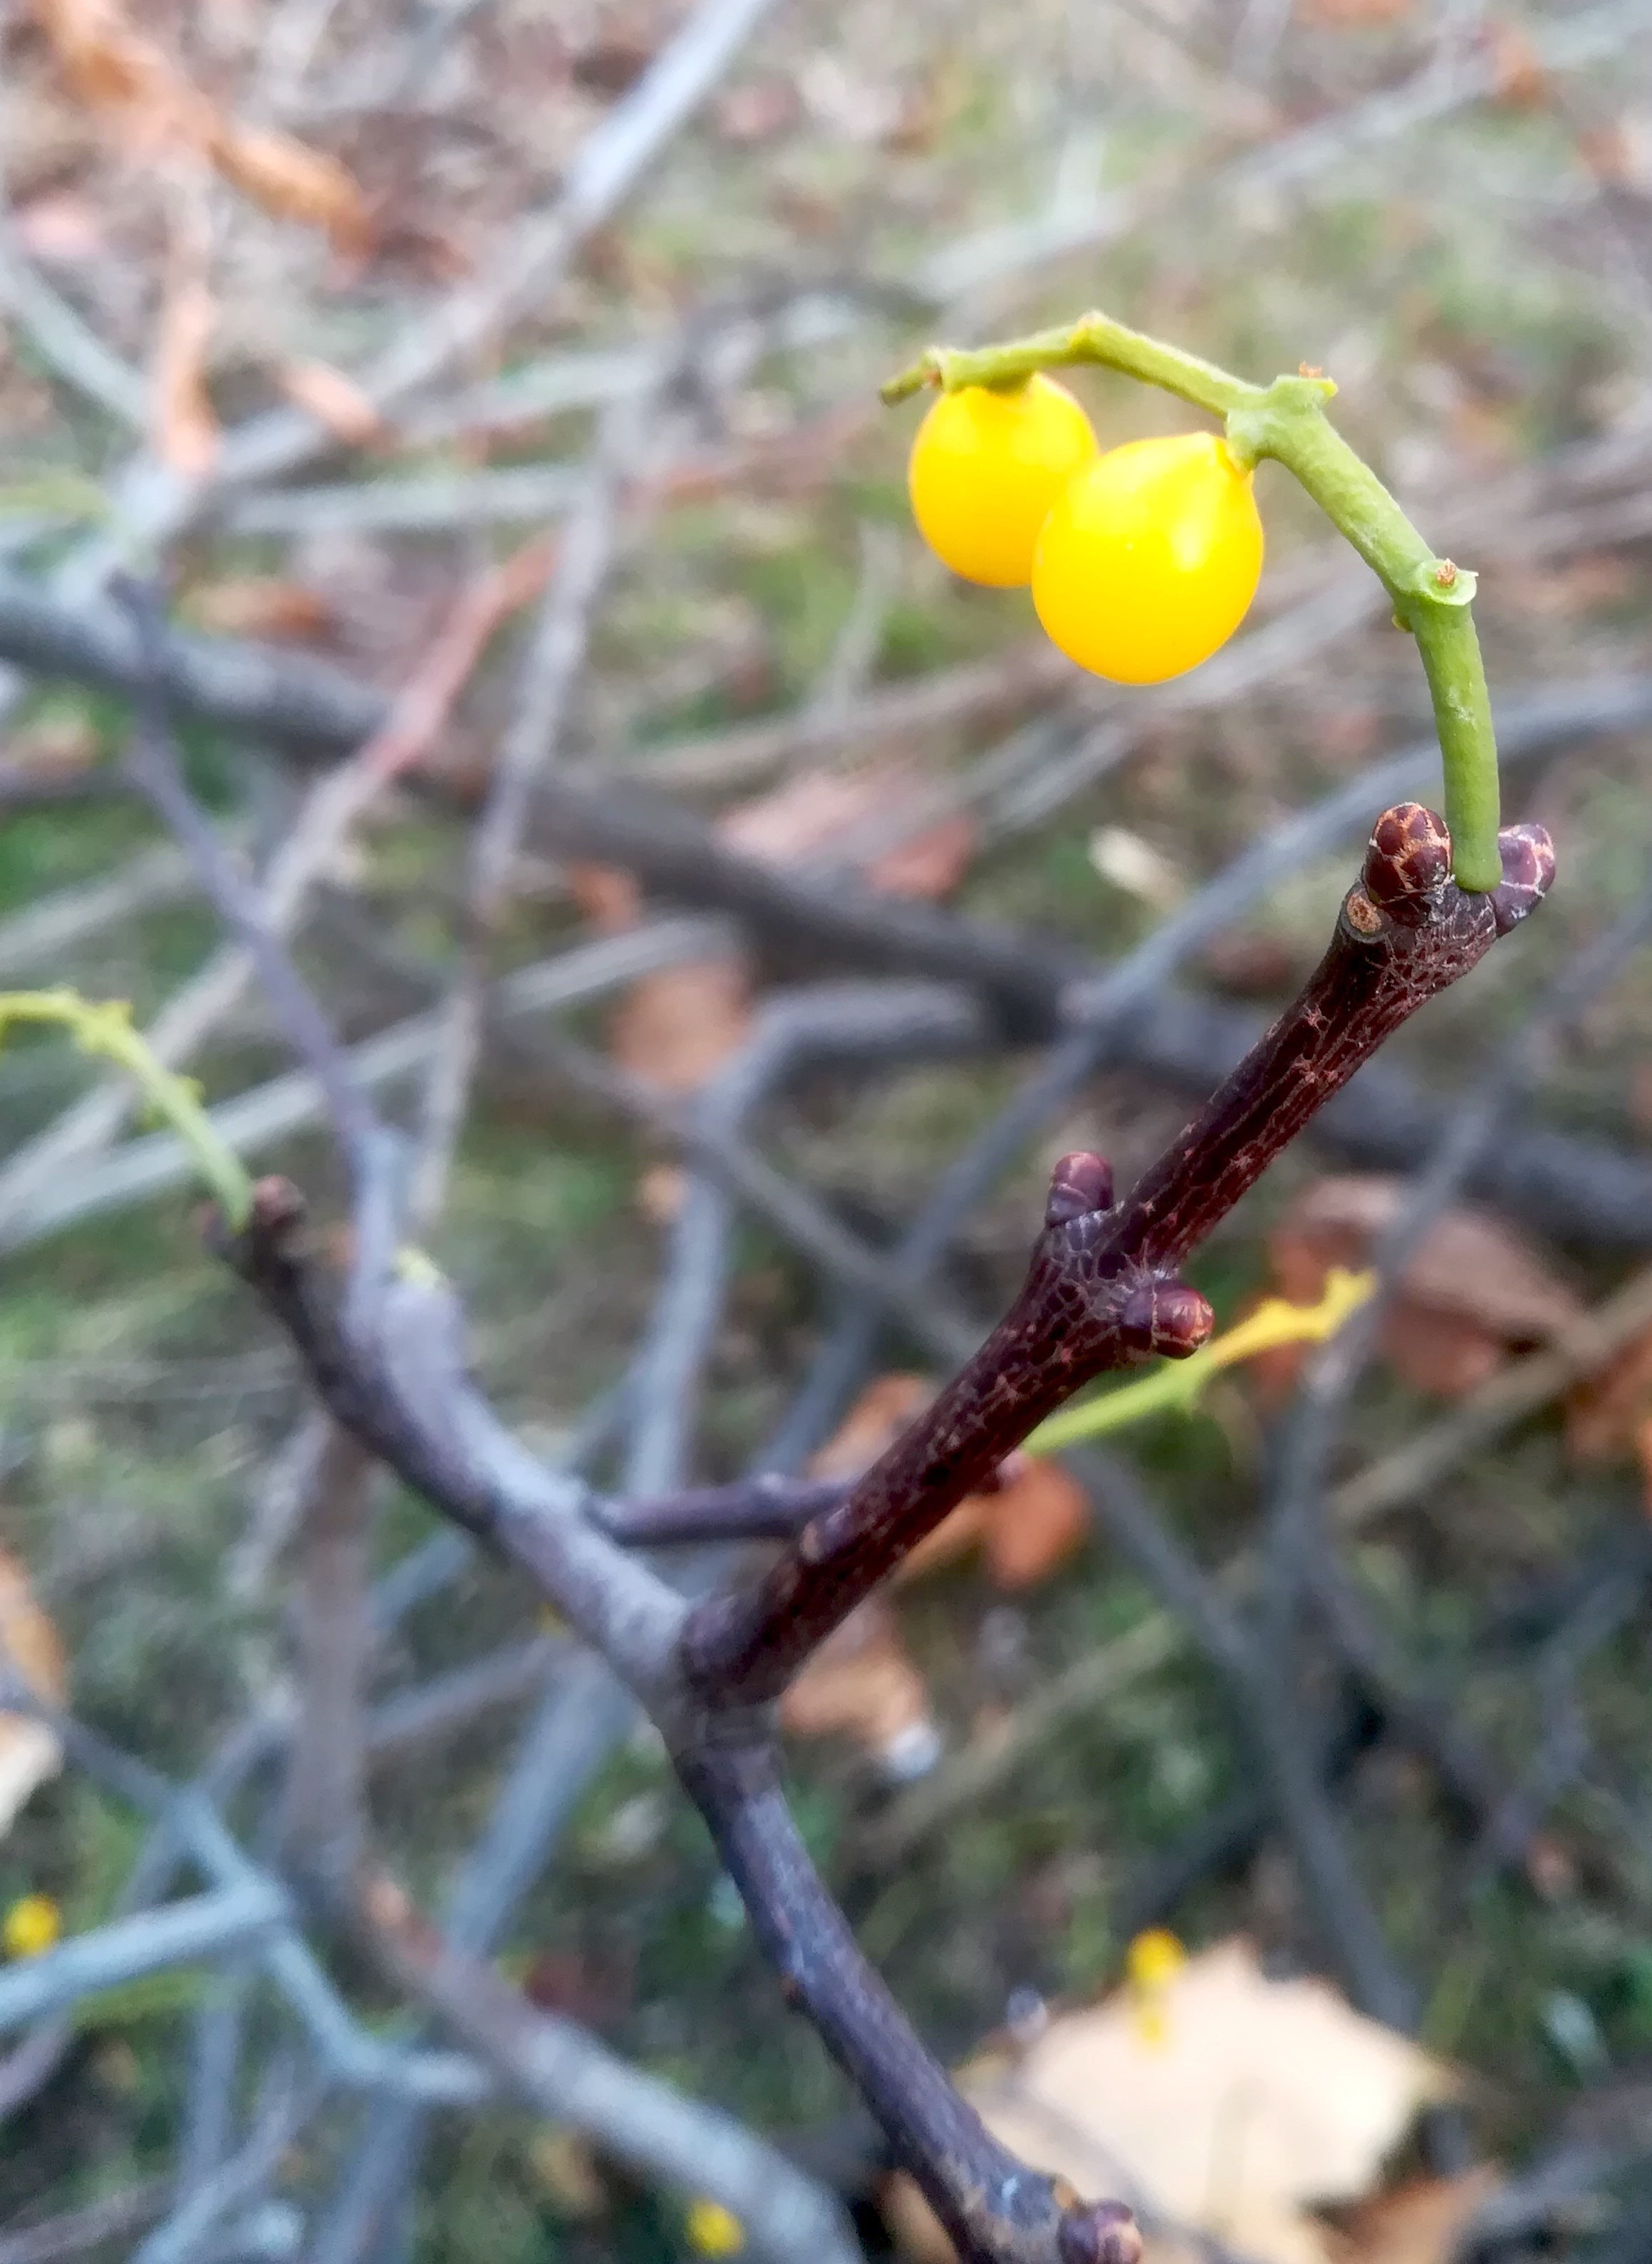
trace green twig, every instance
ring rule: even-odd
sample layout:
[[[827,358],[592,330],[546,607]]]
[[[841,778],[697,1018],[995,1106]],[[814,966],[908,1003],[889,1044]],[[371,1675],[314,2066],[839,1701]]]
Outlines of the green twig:
[[[1430,689],[1442,755],[1446,821],[1453,843],[1453,876],[1467,892],[1488,892],[1503,878],[1498,845],[1499,799],[1496,746],[1482,660],[1470,609],[1475,586],[1474,575],[1434,555],[1377,476],[1330,424],[1324,411],[1335,383],[1309,369],[1257,387],[1195,357],[1092,312],[1073,324],[1005,344],[967,352],[935,347],[882,388],[882,398],[893,403],[931,384],[951,392],[965,386],[1015,385],[1037,370],[1087,364],[1104,366],[1160,388],[1223,419],[1229,448],[1244,467],[1270,457],[1289,469],[1379,577],[1392,602],[1397,626],[1414,633]]]
[[[1185,1359],[1169,1362],[1143,1377],[1059,1411],[1030,1433],[1021,1450],[1034,1456],[1048,1456],[1078,1443],[1122,1429],[1163,1412],[1193,1412],[1212,1378],[1224,1369],[1284,1345],[1323,1341],[1336,1333],[1351,1313],[1369,1298],[1375,1286],[1375,1274],[1330,1268],[1319,1302],[1301,1307],[1277,1298],[1267,1299],[1248,1317]]]
[[[154,1112],[168,1123],[190,1151],[233,1230],[244,1226],[250,1214],[251,1181],[243,1165],[214,1128],[192,1082],[165,1068],[132,1024],[130,1004],[121,1000],[94,1002],[67,988],[0,993],[0,1043],[12,1023],[56,1024],[68,1029],[83,1051],[112,1061],[135,1081]]]

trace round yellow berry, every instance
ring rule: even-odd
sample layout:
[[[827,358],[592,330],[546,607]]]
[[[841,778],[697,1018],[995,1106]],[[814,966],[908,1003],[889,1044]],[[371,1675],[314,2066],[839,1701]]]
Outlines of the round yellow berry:
[[[33,1892],[17,1900],[6,1911],[0,1935],[7,1956],[18,1960],[39,1956],[54,1946],[62,1934],[62,1916],[58,1905],[47,1895]]]
[[[1157,683],[1180,675],[1212,656],[1240,625],[1255,594],[1263,562],[1264,537],[1250,475],[1237,465],[1221,438],[1194,432],[1130,443],[1098,456],[1065,483],[1040,533],[1032,576],[1033,601],[1042,626],[1058,648],[1090,672],[1125,684]]]
[[[740,2220],[725,2207],[713,2200],[703,2197],[693,2202],[687,2211],[685,2226],[689,2246],[697,2255],[711,2259],[726,2259],[738,2254],[745,2246],[745,2231]]]
[[[975,583],[998,588],[1025,587],[1032,577],[1039,531],[1064,482],[1097,454],[1097,438],[1082,407],[1064,388],[1037,373],[1021,385],[1004,389],[967,387],[937,399],[916,434],[909,466],[909,490],[917,523],[930,548],[953,571]]]

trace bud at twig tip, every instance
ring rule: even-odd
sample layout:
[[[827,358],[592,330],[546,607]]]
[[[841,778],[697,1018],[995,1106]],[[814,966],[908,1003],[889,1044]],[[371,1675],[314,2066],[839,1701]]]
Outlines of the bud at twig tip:
[[[1361,877],[1366,894],[1376,903],[1388,908],[1405,899],[1429,894],[1446,884],[1452,872],[1452,839],[1444,821],[1437,813],[1417,802],[1403,802],[1388,809],[1379,818],[1370,837]]]

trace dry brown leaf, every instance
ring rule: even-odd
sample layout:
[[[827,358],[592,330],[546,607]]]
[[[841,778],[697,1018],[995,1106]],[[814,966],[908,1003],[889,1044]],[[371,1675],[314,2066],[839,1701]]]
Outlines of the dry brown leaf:
[[[951,892],[963,876],[976,845],[976,824],[967,815],[953,814],[883,850],[878,845],[880,831],[895,834],[922,787],[919,775],[906,766],[887,765],[851,772],[804,773],[727,814],[718,829],[730,846],[764,863],[791,866],[829,857],[837,846],[853,853],[869,885],[884,893],[936,900]]]
[[[371,245],[373,234],[359,189],[350,172],[339,161],[284,134],[219,117],[207,149],[221,174],[269,214],[323,229],[339,249],[360,254]]]
[[[693,1092],[744,1041],[750,1023],[750,983],[744,963],[731,960],[706,960],[660,969],[635,984],[617,1006],[610,1025],[610,1050],[617,1064],[670,1093]]]
[[[1509,1352],[1544,1344],[1581,1317],[1583,1303],[1537,1248],[1501,1219],[1482,1209],[1462,1205],[1447,1212],[1431,1229],[1414,1255],[1383,1325],[1380,1349],[1397,1374],[1417,1390],[1450,1397],[1474,1390],[1499,1368]],[[1366,1260],[1377,1238],[1397,1220],[1409,1194],[1404,1181],[1379,1176],[1333,1174],[1312,1182],[1290,1207],[1269,1238],[1270,1257],[1279,1292],[1293,1303],[1311,1303],[1320,1296],[1330,1266],[1357,1267]],[[1261,1356],[1250,1369],[1265,1397],[1289,1387],[1308,1353],[1297,1345]]]
[[[636,1200],[639,1210],[650,1224],[662,1229],[672,1223],[680,1214],[687,1186],[687,1177],[680,1165],[663,1163],[650,1166],[641,1173],[636,1186]]]
[[[329,606],[319,593],[303,584],[271,576],[228,578],[195,586],[183,599],[181,610],[190,622],[216,634],[273,642],[305,642],[324,635],[331,624]]]
[[[1344,2227],[1347,2246],[1342,2252],[1342,2264],[1450,2264],[1458,2237],[1475,2212],[1503,2184],[1503,2173],[1494,2165],[1481,2165],[1453,2178],[1417,2179],[1360,2205]]]
[[[779,1702],[782,1728],[791,1734],[807,1737],[845,1736],[902,1778],[921,1773],[934,1759],[939,1748],[923,1675],[902,1644],[893,1613],[883,1598],[873,1596],[856,1608],[810,1657]]]
[[[1365,28],[1401,20],[1412,12],[1416,0],[1299,0],[1298,13],[1301,20],[1323,28],[1342,30]]]
[[[906,2172],[896,2172],[885,2178],[878,2190],[878,2206],[897,2253],[915,2264],[955,2264],[956,2251],[947,2232],[914,2180]]]
[[[337,438],[352,446],[368,447],[383,439],[386,432],[382,420],[371,398],[356,381],[326,362],[304,360],[284,365],[277,374],[277,382],[286,399],[314,417]]]
[[[979,828],[972,814],[958,811],[873,859],[866,868],[866,881],[877,893],[926,902],[943,900],[962,882],[978,846]]]
[[[76,91],[87,104],[117,112],[134,147],[147,154],[186,149],[209,159],[221,175],[273,215],[325,228],[341,247],[359,250],[371,236],[366,208],[355,181],[341,163],[284,134],[240,123],[194,86],[155,40],[134,28],[120,0],[34,0],[35,13]]]
[[[65,1696],[67,1679],[63,1648],[53,1622],[33,1598],[23,1564],[9,1551],[0,1547],[0,1655],[23,1682],[46,1700],[60,1704]],[[0,1833],[5,1832],[36,1788],[59,1772],[62,1758],[61,1745],[50,1728],[30,1716],[0,1712]]]
[[[1530,33],[1520,25],[1492,17],[1481,25],[1481,39],[1490,53],[1495,76],[1491,98],[1505,106],[1527,109],[1546,106],[1553,98],[1552,78]]]
[[[870,884],[886,893],[931,898],[948,893],[965,872],[976,839],[974,819],[949,817],[878,854],[875,819],[900,805],[890,802],[892,773],[850,775],[822,772],[805,774],[726,815],[718,829],[730,846],[764,863],[792,866],[823,853],[832,842],[852,840]],[[675,1093],[694,1092],[744,1042],[750,1023],[750,982],[743,962],[707,961],[661,971],[641,979],[620,1003],[610,1025],[610,1051],[620,1065]],[[597,925],[610,932],[634,925],[641,911],[641,893],[631,875],[598,866],[576,863],[567,874],[571,894]],[[900,792],[909,796],[914,782],[903,773]]]
[[[875,1379],[862,1392],[837,1429],[811,1459],[808,1471],[814,1477],[855,1479],[869,1468],[933,1397],[933,1385],[921,1375],[896,1372]]]
[[[1566,1405],[1567,1440],[1572,1455],[1583,1461],[1604,1459],[1638,1449],[1639,1433],[1652,1411],[1652,1328],[1624,1345],[1601,1373],[1581,1381],[1569,1393]]]
[[[990,1577],[1000,1588],[1013,1590],[1032,1586],[1046,1578],[1080,1547],[1090,1530],[1089,1502],[1082,1488],[1056,1462],[1025,1455],[1018,1459],[1016,1473],[994,1493],[971,1498],[980,1506],[983,1553]]]
[[[833,1436],[816,1453],[808,1465],[811,1476],[853,1480],[871,1466],[933,1397],[933,1384],[920,1375],[896,1372],[874,1379],[862,1392]],[[982,1539],[988,1497],[979,1495],[967,1498],[902,1560],[893,1577],[898,1586],[967,1554]]]
[[[715,130],[724,141],[742,147],[770,141],[795,125],[801,112],[801,101],[793,80],[778,76],[753,80],[729,91],[713,106],[712,118]]]
[[[1018,1455],[1005,1464],[1003,1484],[992,1490],[967,1496],[941,1524],[909,1551],[895,1573],[897,1586],[922,1578],[981,1548],[994,1584],[1011,1590],[1029,1586],[1047,1576],[1080,1545],[1089,1527],[1088,1501],[1076,1482],[1054,1462]],[[864,1390],[838,1430],[809,1463],[812,1475],[853,1479],[878,1458],[933,1396],[933,1386],[918,1375],[895,1373],[876,1379]]]
[[[640,885],[633,874],[620,868],[578,861],[565,866],[563,877],[571,899],[587,919],[604,932],[619,933],[634,926],[641,916],[642,899]]]
[[[204,280],[192,274],[178,279],[167,294],[159,319],[151,383],[152,444],[158,459],[185,479],[200,480],[210,475],[222,437],[206,384],[206,357],[216,318],[215,303]]]
[[[1063,2176],[1081,2193],[1134,2190],[1157,2212],[1278,2264],[1328,2264],[1326,2231],[1304,2213],[1313,2204],[1360,2198],[1420,2106],[1449,2092],[1448,2072],[1407,2039],[1359,2015],[1328,1985],[1314,1980],[1270,1981],[1249,1943],[1235,1938],[1192,1958],[1164,1987],[1150,2027],[1127,1989],[1090,2009],[1059,2016],[1014,2067],[961,2074],[959,2080],[996,2136],[1042,2170]]]

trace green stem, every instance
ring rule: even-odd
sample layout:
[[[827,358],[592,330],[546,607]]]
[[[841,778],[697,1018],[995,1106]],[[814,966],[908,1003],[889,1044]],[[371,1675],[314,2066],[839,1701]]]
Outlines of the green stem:
[[[170,1124],[193,1157],[233,1229],[243,1227],[250,1215],[251,1181],[243,1165],[217,1133],[190,1081],[164,1067],[133,1026],[126,1001],[93,1002],[69,988],[0,994],[0,1041],[11,1022],[55,1024],[69,1029],[83,1050],[113,1062],[133,1078],[154,1109]]]
[[[1088,364],[1106,366],[1160,388],[1224,419],[1229,448],[1244,468],[1270,457],[1289,469],[1380,579],[1393,603],[1396,623],[1414,634],[1430,688],[1442,755],[1446,810],[1458,885],[1469,893],[1486,893],[1502,881],[1496,753],[1483,667],[1470,612],[1475,577],[1433,554],[1384,484],[1329,422],[1324,409],[1335,384],[1307,370],[1257,388],[1201,359],[1091,312],[1073,324],[1001,345],[967,351],[936,347],[881,388],[884,401],[894,403],[932,383],[949,392],[966,386],[1011,386],[1040,369]]]
[[[1412,606],[1409,617],[1427,677],[1444,765],[1445,816],[1453,845],[1453,870],[1460,888],[1472,893],[1489,892],[1503,879],[1498,836],[1500,805],[1495,736],[1482,657],[1470,612],[1432,604],[1425,599]]]
[[[1222,417],[1261,403],[1264,391],[1182,350],[1141,334],[1093,310],[1072,324],[1035,334],[1007,345],[969,351],[936,347],[881,388],[880,397],[890,405],[933,383],[947,393],[969,386],[1005,386],[1020,382],[1038,370],[1082,365],[1107,366],[1165,390]]]

